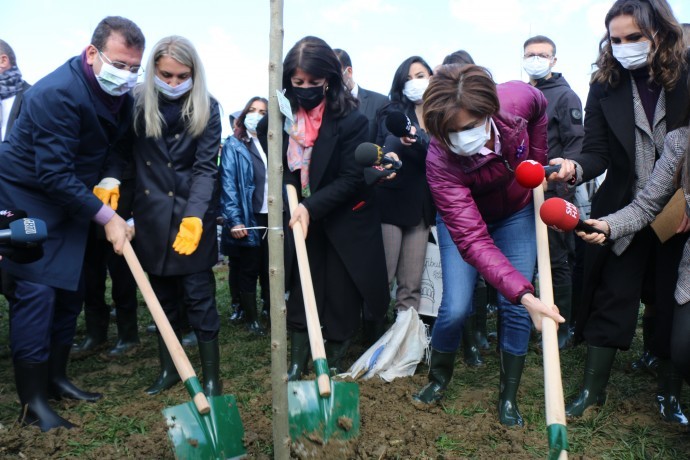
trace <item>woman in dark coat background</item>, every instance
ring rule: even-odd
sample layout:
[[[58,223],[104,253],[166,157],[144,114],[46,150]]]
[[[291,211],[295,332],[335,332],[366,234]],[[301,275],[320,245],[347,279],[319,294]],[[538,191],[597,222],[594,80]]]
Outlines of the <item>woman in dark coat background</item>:
[[[295,122],[288,130],[284,161],[284,181],[300,191],[301,202],[290,221],[290,226],[300,224],[305,228],[306,240],[318,311],[326,344],[327,359],[332,368],[339,369],[350,342],[358,331],[362,301],[365,305],[364,314],[366,320],[380,320],[385,313],[389,301],[379,211],[370,188],[365,185],[361,168],[354,159],[354,151],[359,144],[367,141],[368,123],[367,118],[356,110],[356,101],[344,87],[339,61],[329,45],[317,37],[305,37],[296,43],[284,60],[283,86],[294,113]],[[289,240],[286,258],[286,286],[289,291],[287,306],[287,320],[291,338],[291,361],[288,378],[295,380],[300,378],[309,356],[309,346],[301,286],[292,244],[292,232],[285,232]]]
[[[154,290],[174,330],[179,334],[180,328],[179,319],[180,301],[185,303],[190,324],[197,335],[204,379],[204,391],[208,396],[220,394],[218,335],[220,323],[215,300],[215,280],[212,268],[217,261],[216,204],[219,200],[217,181],[217,159],[221,136],[221,127],[218,104],[208,93],[202,64],[194,47],[187,39],[172,35],[159,41],[152,50],[144,83],[138,87],[135,96],[135,117],[131,145],[120,145],[120,151],[131,151],[136,165],[136,186],[133,210],[136,232],[135,249]],[[161,374],[146,391],[153,396],[181,381],[167,349],[159,335]]]

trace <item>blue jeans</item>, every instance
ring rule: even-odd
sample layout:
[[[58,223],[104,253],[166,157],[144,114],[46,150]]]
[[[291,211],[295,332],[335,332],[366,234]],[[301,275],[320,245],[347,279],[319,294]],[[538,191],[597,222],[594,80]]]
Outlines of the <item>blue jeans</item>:
[[[463,322],[470,313],[472,308],[473,293],[478,274],[474,267],[463,260],[442,219],[437,216],[437,228],[442,268],[443,294],[437,318],[433,327],[431,342],[433,348],[442,352],[455,352],[460,344]],[[533,205],[529,205],[501,221],[488,225],[488,230],[496,245],[518,271],[529,280],[533,276],[536,260],[536,238]],[[498,336],[500,350],[516,355],[526,355],[532,323],[525,306],[511,304],[504,296],[498,293],[498,312],[500,316]]]

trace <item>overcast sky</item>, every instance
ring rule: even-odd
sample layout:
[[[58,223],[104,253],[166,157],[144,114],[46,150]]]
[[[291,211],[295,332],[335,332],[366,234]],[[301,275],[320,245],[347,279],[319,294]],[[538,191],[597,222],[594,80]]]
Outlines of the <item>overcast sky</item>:
[[[490,68],[497,82],[517,79],[528,80],[521,67],[522,45],[525,39],[536,34],[547,35],[556,42],[558,63],[554,70],[562,73],[585,103],[592,62],[596,59],[598,43],[604,33],[604,16],[614,1],[589,0],[284,0],[284,55],[297,40],[306,35],[316,35],[327,41],[332,47],[346,49],[353,60],[354,78],[363,87],[387,94],[396,68],[407,56],[420,55],[433,67],[441,62],[444,56],[458,49],[468,50],[478,64]],[[175,34],[187,37],[195,44],[205,65],[211,91],[223,107],[226,115],[241,109],[250,97],[268,95],[269,22],[269,0],[167,0],[120,0],[112,3],[99,0],[4,0],[0,13],[0,36],[15,49],[20,69],[26,80],[32,84],[87,46],[96,24],[106,15],[121,15],[133,20],[144,32],[149,50],[162,37]],[[669,0],[679,22],[690,22],[690,0]]]

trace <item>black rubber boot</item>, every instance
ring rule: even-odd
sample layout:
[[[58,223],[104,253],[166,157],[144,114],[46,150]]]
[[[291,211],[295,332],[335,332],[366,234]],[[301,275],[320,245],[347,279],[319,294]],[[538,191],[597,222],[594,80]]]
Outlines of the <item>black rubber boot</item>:
[[[558,324],[558,329],[557,336],[559,349],[564,349],[572,344],[571,328],[570,326],[572,310],[572,285],[553,285],[554,304],[558,307],[560,315],[564,317],[566,321],[563,323]]]
[[[649,349],[649,344],[655,329],[656,321],[654,316],[643,316],[642,321],[643,349],[642,355],[636,360],[631,363],[631,368],[636,371],[642,370],[648,372],[655,377],[657,377],[657,369],[659,364],[659,360]],[[653,306],[646,306],[645,308],[653,309]]]
[[[66,370],[72,346],[68,345],[53,345],[51,351],[48,363],[50,373],[48,387],[48,394],[50,397],[58,400],[62,398],[94,402],[102,398],[103,394],[84,391],[75,386],[66,376]]]
[[[194,331],[190,331],[184,335],[181,339],[181,344],[185,347],[190,348],[188,347],[193,347],[198,345],[198,339],[196,334]]]
[[[246,329],[254,335],[262,337],[266,335],[266,331],[259,322],[257,316],[257,311],[256,292],[252,293],[240,293],[241,304],[247,319]]]
[[[116,314],[118,334],[118,340],[114,348],[109,351],[108,355],[112,357],[117,357],[126,353],[140,344],[139,333],[138,335],[137,313],[136,309],[128,309],[118,308]]]
[[[363,337],[365,346],[370,346],[374,344],[386,331],[386,319],[385,317],[378,320],[363,320],[362,324],[363,332]]]
[[[231,312],[229,318],[229,322],[232,324],[239,324],[245,321],[245,313],[241,306],[239,302],[237,303],[232,303],[231,308]]]
[[[582,416],[585,410],[593,405],[603,405],[606,399],[606,388],[617,349],[615,348],[588,346],[584,375],[584,379],[582,389],[576,398],[566,406],[566,415],[569,417],[577,417]]]
[[[657,407],[663,420],[683,427],[687,427],[689,423],[681,408],[679,401],[682,388],[683,380],[682,375],[676,370],[674,364],[669,360],[660,360],[658,368],[658,390],[656,396]]]
[[[76,353],[83,353],[93,351],[106,342],[110,315],[109,310],[92,308],[86,307],[84,311],[85,319],[86,335],[82,341],[71,348]]]
[[[425,386],[412,396],[415,401],[427,404],[432,404],[442,399],[444,392],[448,385],[452,377],[456,356],[456,352],[442,352],[432,348],[431,352],[428,377],[429,381]]]
[[[207,342],[198,341],[203,377],[204,392],[206,396],[220,396],[222,393],[222,384],[219,372],[219,349],[218,338]]]
[[[490,347],[487,336],[487,313],[488,295],[486,285],[475,287],[473,301],[475,309],[475,333],[474,331],[476,345],[481,350],[488,350]]]
[[[180,382],[180,378],[171,356],[161,336],[158,336],[159,352],[159,359],[161,367],[161,370],[157,378],[153,384],[144,391],[151,396],[156,395]]]
[[[524,426],[524,422],[517,405],[516,398],[526,357],[526,355],[519,356],[501,350],[500,357],[500,361],[501,367],[500,372],[499,405],[498,403],[499,419],[500,423],[506,426]]]
[[[54,428],[63,427],[69,429],[76,426],[57,414],[49,405],[47,394],[47,387],[49,376],[49,366],[48,362],[33,363],[20,361],[15,361],[14,366],[16,387],[22,408],[18,421],[23,425],[34,425],[39,427],[43,433]]]
[[[295,381],[300,380],[303,374],[305,373],[310,353],[310,345],[308,331],[300,331],[290,330],[290,364],[288,368],[288,381]]]
[[[472,367],[481,367],[485,364],[481,356],[478,344],[475,342],[476,338],[476,326],[475,315],[471,313],[465,320],[463,325],[462,342],[464,361],[467,366]]]
[[[343,360],[349,348],[351,341],[349,340],[338,342],[327,340],[325,343],[326,358],[328,363],[331,375],[334,376],[343,372],[348,368],[343,366]]]

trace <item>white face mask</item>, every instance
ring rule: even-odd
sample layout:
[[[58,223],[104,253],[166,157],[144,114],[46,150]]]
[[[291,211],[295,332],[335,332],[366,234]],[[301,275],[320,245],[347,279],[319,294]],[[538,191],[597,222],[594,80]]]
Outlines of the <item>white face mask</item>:
[[[615,59],[619,61],[624,68],[630,70],[636,69],[642,67],[647,64],[647,60],[650,49],[650,42],[646,40],[632,43],[620,44],[611,44],[612,49],[612,53]]]
[[[479,152],[482,148],[490,139],[490,130],[487,130],[487,126],[488,118],[485,122],[474,128],[465,131],[449,133],[449,139],[452,144],[448,146],[452,152],[459,155],[469,157]]]
[[[421,101],[423,97],[423,95],[429,84],[429,79],[423,78],[425,79],[414,78],[406,82],[404,86],[403,93],[408,99],[414,103]]]
[[[98,75],[95,75],[97,81],[102,90],[113,96],[121,96],[127,93],[136,86],[138,75],[127,70],[122,69],[118,69],[101,59],[102,64],[101,69]]]
[[[158,91],[162,93],[170,99],[174,100],[180,98],[185,94],[190,91],[193,86],[193,80],[191,77],[174,87],[168,84],[162,80],[156,75],[154,75],[154,83]]]
[[[263,117],[263,115],[257,112],[253,112],[251,113],[247,113],[245,117],[244,124],[245,128],[250,132],[255,133],[258,123]]]
[[[523,60],[523,68],[530,78],[530,79],[535,80],[541,79],[549,74],[551,67],[551,59],[545,59],[539,56],[532,56],[534,57],[527,58]]]

